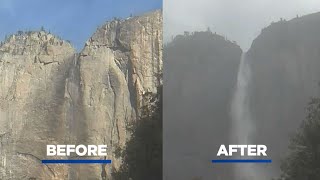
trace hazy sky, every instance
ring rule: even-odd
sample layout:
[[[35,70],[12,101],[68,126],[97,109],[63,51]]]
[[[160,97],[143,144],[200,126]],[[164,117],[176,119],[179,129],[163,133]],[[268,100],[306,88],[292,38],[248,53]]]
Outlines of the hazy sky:
[[[0,41],[4,39],[5,35],[11,34],[16,32],[19,30],[39,30],[41,26],[42,26],[66,40],[71,40],[77,49],[81,49],[83,46],[85,41],[93,34],[97,27],[114,17],[120,17],[124,18],[130,16],[130,14],[137,15],[156,9],[162,8],[162,0],[0,0]]]
[[[237,41],[240,46],[245,50],[249,48],[253,40],[261,31],[261,29],[267,26],[273,21],[278,21],[280,18],[289,19],[299,16],[320,11],[320,0],[164,0],[164,37],[166,42],[171,39],[173,35],[179,34],[185,31],[206,30],[208,26],[213,31],[219,33],[217,34],[225,35],[228,39]]]

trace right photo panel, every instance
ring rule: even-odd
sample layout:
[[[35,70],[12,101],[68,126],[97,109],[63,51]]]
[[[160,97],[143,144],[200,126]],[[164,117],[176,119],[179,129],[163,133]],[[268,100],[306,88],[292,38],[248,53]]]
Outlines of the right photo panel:
[[[163,118],[163,180],[320,180],[320,1],[312,0],[190,0],[165,0],[163,5],[164,39]]]

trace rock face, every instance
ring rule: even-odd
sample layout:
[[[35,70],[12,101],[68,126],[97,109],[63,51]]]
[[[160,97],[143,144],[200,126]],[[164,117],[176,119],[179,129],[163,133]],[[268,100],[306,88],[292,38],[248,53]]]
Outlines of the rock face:
[[[213,166],[208,162],[216,157],[220,144],[235,144],[229,139],[233,129],[230,114],[232,98],[237,76],[238,67],[242,52],[240,47],[208,32],[196,32],[191,35],[186,32],[185,36],[179,35],[165,47],[164,98],[164,176],[168,179],[225,179],[239,179],[242,174],[237,174],[232,165]],[[256,166],[256,172],[263,179],[271,179],[278,176],[280,168],[280,161],[287,154],[290,135],[296,131],[299,125],[306,116],[305,109],[310,98],[320,96],[319,84],[320,80],[320,12],[286,21],[282,20],[272,24],[263,30],[259,36],[255,39],[245,56],[250,65],[251,75],[246,100],[250,106],[249,111],[253,121],[253,133],[249,135],[251,140],[250,144],[265,144],[268,148],[268,158],[272,159],[272,164],[265,166]]]
[[[239,46],[212,32],[211,31],[202,32],[186,33],[177,37],[165,47],[164,52],[164,115],[164,155],[164,176],[168,179],[197,179],[201,177],[204,179],[232,179],[230,171],[230,166],[217,166],[213,168],[209,162],[214,156],[221,144],[225,144],[229,142],[229,133],[231,125],[231,118],[229,115],[229,111],[233,93],[233,89],[236,84],[238,67],[240,62],[242,51]]]
[[[320,38],[319,34],[320,28],[320,12],[297,18],[287,21],[283,20],[272,24],[266,28],[262,30],[261,34],[255,39],[247,54],[247,56],[251,62],[252,75],[251,92],[249,92],[251,101],[251,109],[254,117],[256,128],[256,132],[253,136],[256,142],[268,145],[269,156],[273,159],[273,164],[268,171],[272,175],[276,174],[279,168],[280,159],[284,157],[291,134],[296,131],[299,125],[306,115],[305,110],[307,104],[311,97],[319,97],[320,93],[319,85],[320,79]]]
[[[155,92],[160,82],[156,76],[162,72],[162,15],[159,10],[139,17],[134,17],[123,20],[115,20],[107,23],[99,28],[93,36],[88,40],[80,53],[76,53],[71,44],[47,32],[20,32],[9,37],[0,47],[0,143],[0,179],[27,179],[31,178],[42,179],[103,179],[110,178],[111,170],[119,167],[121,160],[114,156],[115,148],[124,146],[130,135],[126,130],[128,123],[133,122],[139,114],[139,109],[143,103],[142,95],[146,92]],[[46,144],[108,144],[108,157],[100,157],[113,160],[111,165],[41,165],[41,159],[46,159]]]

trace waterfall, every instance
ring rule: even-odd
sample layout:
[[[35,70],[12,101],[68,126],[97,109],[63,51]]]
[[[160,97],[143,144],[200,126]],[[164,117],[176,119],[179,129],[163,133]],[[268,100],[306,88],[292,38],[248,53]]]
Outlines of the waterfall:
[[[244,52],[242,55],[240,64],[238,72],[236,90],[235,90],[231,106],[232,130],[231,139],[232,143],[241,144],[250,144],[250,135],[253,130],[253,123],[249,106],[249,92],[248,94],[250,79],[251,81],[251,71],[249,63],[246,59],[246,55]]]
[[[66,109],[67,111],[67,125],[69,129],[70,136],[75,138],[74,142],[77,136],[77,131],[79,131],[79,127],[77,127],[77,120],[79,120],[77,116],[78,112],[77,113],[78,109],[77,104],[78,103],[80,94],[79,93],[79,85],[80,83],[79,76],[78,57],[78,56],[79,55],[75,54],[70,64],[70,67],[68,77],[66,81],[66,89],[68,97],[68,107],[70,107]]]
[[[243,53],[241,59],[237,77],[237,82],[236,87],[232,101],[231,108],[232,127],[232,131],[230,139],[232,144],[254,144],[252,138],[251,138],[255,128],[253,120],[251,116],[249,101],[249,87],[251,80],[251,69],[245,53]],[[265,177],[262,173],[262,169],[258,169],[257,164],[235,164],[234,169],[235,170],[234,175],[234,179],[241,180],[260,180]]]

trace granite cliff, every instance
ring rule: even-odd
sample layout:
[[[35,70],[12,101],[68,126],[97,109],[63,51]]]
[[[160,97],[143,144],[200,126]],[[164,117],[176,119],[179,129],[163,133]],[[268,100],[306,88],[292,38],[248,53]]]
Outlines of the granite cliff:
[[[232,179],[230,171],[230,166],[215,166],[213,169],[209,162],[222,144],[229,142],[229,138],[228,134],[231,126],[231,119],[229,115],[230,103],[232,99],[233,90],[237,80],[237,74],[242,52],[241,48],[234,42],[228,40],[222,36],[210,31],[205,31],[201,32],[194,32],[176,36],[172,41],[165,46],[164,51],[164,124],[163,132],[164,134],[164,176],[168,179],[197,179],[201,177],[204,179]]]
[[[272,23],[267,27],[262,30],[260,35],[254,40],[251,47],[247,53],[247,57],[250,62],[252,71],[252,80],[250,90],[250,107],[256,128],[255,133],[251,135],[255,142],[266,144],[269,148],[269,155],[273,160],[273,165],[268,167],[264,172],[271,172],[268,174],[275,175],[279,171],[280,161],[285,156],[291,135],[296,131],[302,121],[306,116],[306,108],[308,103],[312,97],[319,97],[320,93],[319,85],[320,79],[320,38],[319,34],[320,28],[320,13],[315,13],[288,20],[282,20]]]
[[[143,103],[142,95],[147,92],[155,92],[160,82],[157,75],[162,72],[162,15],[160,10],[137,17],[132,17],[125,20],[114,20],[101,26],[85,44],[81,52],[77,53],[71,44],[50,33],[42,31],[19,32],[7,38],[0,46],[0,166],[0,179],[103,179],[110,178],[111,171],[118,168],[121,163],[121,159],[115,157],[114,150],[118,147],[123,147],[131,134],[127,131],[127,125],[135,120]],[[112,165],[41,165],[41,159],[46,159],[46,144],[108,144],[108,157],[100,157],[113,160]]]
[[[177,36],[165,47],[164,98],[164,176],[169,179],[255,179],[250,174],[257,174],[260,180],[271,179],[279,175],[281,160],[286,155],[291,135],[295,132],[306,115],[306,107],[311,97],[320,97],[319,85],[320,79],[320,12],[288,20],[282,19],[278,22],[274,22],[262,30],[258,37],[254,40],[248,52],[244,53],[239,46],[216,34],[209,32],[195,32]],[[233,139],[244,137],[250,140],[249,144],[265,144],[268,148],[268,158],[272,159],[272,164],[263,166],[258,165],[248,166],[248,172],[246,166],[239,172],[237,167],[232,165],[210,165],[210,159],[219,158],[215,155],[221,144],[236,144]],[[237,83],[245,87],[246,92],[238,94],[242,100],[239,104],[241,114],[247,114],[251,116],[241,116],[236,119],[244,120],[237,124],[233,119],[232,106],[233,102],[232,98],[237,90]],[[236,73],[241,70],[240,61],[244,58],[246,63],[244,70],[250,73],[238,73],[243,76],[251,76],[246,79],[240,78]],[[239,134],[234,133],[234,126],[239,125],[246,128],[238,128]],[[243,124],[250,118],[249,124]]]

